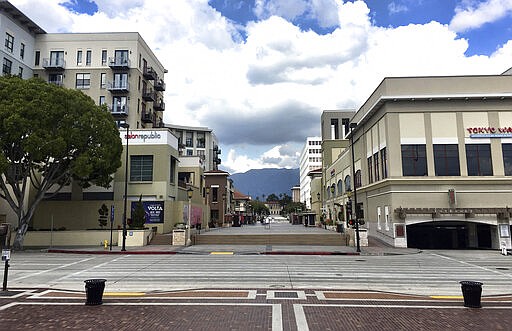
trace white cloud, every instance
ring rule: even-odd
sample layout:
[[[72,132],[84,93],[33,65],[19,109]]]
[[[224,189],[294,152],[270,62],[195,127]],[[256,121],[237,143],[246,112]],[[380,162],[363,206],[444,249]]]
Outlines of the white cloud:
[[[222,165],[234,172],[266,167],[298,167],[297,156],[292,149],[299,151],[307,137],[320,135],[320,116],[323,109],[342,109],[359,107],[385,76],[499,74],[511,66],[512,42],[507,43],[490,56],[465,56],[469,42],[459,38],[452,28],[435,22],[391,28],[379,28],[371,25],[369,9],[363,1],[337,2],[336,28],[331,34],[319,35],[312,31],[304,31],[286,20],[274,15],[260,21],[250,23],[246,28],[247,40],[241,43],[234,25],[208,5],[207,0],[194,0],[96,1],[101,11],[92,16],[71,13],[58,4],[62,0],[10,0],[24,13],[49,32],[68,31],[138,31],[169,72],[165,77],[167,87],[165,98],[167,108],[164,119],[167,123],[207,126],[214,130],[226,154],[222,153]],[[269,2],[261,1],[260,7]],[[317,16],[322,17],[320,8]]]
[[[462,32],[473,29],[478,28],[487,23],[491,23],[510,15],[512,11],[512,0],[489,0],[482,2],[480,2],[475,5],[471,2],[466,1],[456,8],[456,13],[449,25],[451,30],[458,32]]]
[[[308,7],[308,0],[256,0],[255,3],[254,13],[258,18],[263,19],[273,16],[279,16],[287,19],[292,20],[301,15],[305,13]]]
[[[390,13],[391,14],[395,14],[408,11],[408,7],[405,5],[401,3],[392,2],[388,4],[388,10]]]

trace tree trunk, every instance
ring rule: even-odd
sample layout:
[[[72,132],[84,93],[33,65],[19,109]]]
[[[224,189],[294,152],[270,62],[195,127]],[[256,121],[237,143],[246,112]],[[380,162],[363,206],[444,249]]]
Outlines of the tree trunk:
[[[25,223],[23,223],[16,233],[15,239],[13,243],[13,250],[18,251],[19,251],[23,250],[23,246],[24,238],[28,228],[28,225]]]

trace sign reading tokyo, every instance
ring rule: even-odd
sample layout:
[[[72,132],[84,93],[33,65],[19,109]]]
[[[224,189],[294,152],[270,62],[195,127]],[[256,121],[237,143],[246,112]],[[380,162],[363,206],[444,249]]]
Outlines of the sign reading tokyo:
[[[470,138],[512,138],[512,127],[474,127],[472,128],[468,128],[466,129],[469,134]]]
[[[164,201],[142,201],[145,214],[145,223],[164,223]],[[135,209],[138,201],[132,201],[131,207],[132,213]]]
[[[151,132],[137,133],[133,133],[125,134],[125,139],[138,139],[144,141],[142,142],[146,142],[146,140],[150,140],[161,139],[161,134],[157,132],[153,131]]]

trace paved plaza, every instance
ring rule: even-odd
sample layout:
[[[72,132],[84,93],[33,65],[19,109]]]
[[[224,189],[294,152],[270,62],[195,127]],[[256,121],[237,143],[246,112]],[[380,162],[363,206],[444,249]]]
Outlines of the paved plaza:
[[[508,330],[512,324],[512,256],[503,256],[498,251],[474,250],[459,251],[402,249],[389,247],[370,240],[370,247],[363,247],[360,256],[353,247],[334,246],[230,245],[200,245],[188,247],[166,245],[137,248],[127,247],[127,252],[120,252],[117,246],[112,253],[100,247],[55,247],[12,253],[10,264],[8,290],[0,294],[0,330],[94,330],[373,330]],[[324,229],[277,223],[267,229],[260,224],[235,228],[212,229],[209,233],[247,233],[328,231]],[[460,284],[462,280],[482,281],[482,308],[465,308]],[[90,279],[106,279],[102,305],[87,306],[84,281]]]

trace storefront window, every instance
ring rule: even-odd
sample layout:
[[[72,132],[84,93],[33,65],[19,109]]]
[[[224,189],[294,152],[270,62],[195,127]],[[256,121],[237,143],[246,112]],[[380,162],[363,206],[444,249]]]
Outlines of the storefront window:
[[[401,145],[402,163],[402,176],[427,176],[427,167],[426,150],[425,145]]]
[[[468,171],[468,176],[493,176],[492,165],[492,161],[491,157],[490,144],[467,144],[466,147],[466,155]]]
[[[435,173],[436,176],[460,176],[459,156],[458,151],[458,145],[454,144],[448,145],[433,145],[434,151]]]

